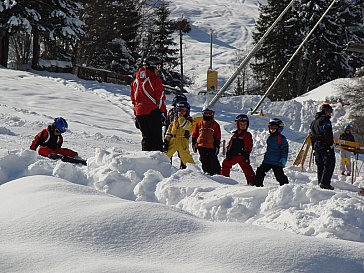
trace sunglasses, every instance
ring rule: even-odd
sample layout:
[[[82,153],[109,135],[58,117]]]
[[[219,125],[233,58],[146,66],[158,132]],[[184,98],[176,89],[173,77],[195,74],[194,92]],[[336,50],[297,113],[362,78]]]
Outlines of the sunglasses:
[[[177,111],[180,112],[187,112],[187,109],[185,108],[177,108]]]

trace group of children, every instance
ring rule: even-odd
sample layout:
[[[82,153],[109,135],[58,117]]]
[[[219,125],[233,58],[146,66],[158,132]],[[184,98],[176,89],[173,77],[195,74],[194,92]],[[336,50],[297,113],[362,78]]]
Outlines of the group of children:
[[[177,152],[181,162],[180,167],[184,169],[187,163],[194,163],[194,162],[189,150],[189,137],[192,136],[192,150],[199,153],[203,172],[210,175],[220,174],[229,177],[232,166],[239,164],[247,180],[247,184],[262,187],[264,178],[267,172],[272,169],[276,178],[280,185],[288,184],[288,179],[283,170],[287,161],[288,153],[288,143],[286,138],[282,133],[284,126],[283,122],[279,118],[271,119],[268,125],[270,135],[267,140],[267,150],[262,163],[257,169],[256,174],[250,164],[250,156],[253,146],[252,134],[248,131],[249,123],[249,119],[247,115],[243,114],[238,115],[235,119],[236,129],[233,134],[227,145],[226,157],[223,161],[221,167],[218,157],[221,141],[221,132],[220,125],[214,120],[214,108],[206,106],[202,110],[202,120],[198,122],[194,121],[190,116],[190,106],[185,95],[177,95],[172,103],[173,108],[168,112],[169,125],[165,135],[163,149],[166,155],[172,160],[172,156]]]

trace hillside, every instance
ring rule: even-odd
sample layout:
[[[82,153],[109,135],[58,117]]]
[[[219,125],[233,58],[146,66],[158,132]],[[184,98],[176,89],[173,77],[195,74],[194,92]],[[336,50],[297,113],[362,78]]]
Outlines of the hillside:
[[[228,77],[232,74],[235,69],[234,64],[237,58],[237,54],[242,55],[241,51],[249,51],[253,46],[252,31],[254,30],[255,18],[258,18],[258,3],[265,4],[266,0],[261,1],[255,0],[234,0],[224,1],[212,0],[190,1],[186,5],[186,1],[178,0],[172,0],[170,4],[172,18],[186,18],[191,22],[192,30],[183,36],[183,49],[185,72],[195,83],[191,88],[190,92],[200,91],[206,89],[206,74],[210,64],[210,39],[211,29],[213,32],[213,69],[217,70],[219,74],[219,86],[222,86]],[[176,36],[176,41],[179,46],[179,38]]]

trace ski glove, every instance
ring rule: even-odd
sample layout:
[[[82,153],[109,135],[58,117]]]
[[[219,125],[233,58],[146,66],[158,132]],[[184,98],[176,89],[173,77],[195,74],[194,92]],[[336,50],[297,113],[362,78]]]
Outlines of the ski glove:
[[[217,156],[219,154],[220,148],[218,145],[215,149],[215,155]]]
[[[281,158],[279,161],[279,163],[283,165],[283,167],[285,167],[287,160],[286,158]]]
[[[161,115],[161,119],[162,125],[166,125],[167,119],[166,113],[164,112],[162,112]]]
[[[163,152],[168,152],[169,141],[165,141],[163,144]]]
[[[195,144],[192,144],[192,149],[194,153],[197,153],[197,148]]]
[[[135,119],[135,126],[137,129],[141,129],[140,128],[139,124],[136,118]]]
[[[226,153],[226,159],[231,160],[233,156],[231,151],[229,149]]]
[[[243,153],[244,162],[247,164],[250,164],[250,155],[248,153],[244,152]]]
[[[30,149],[35,151],[37,149],[36,145],[32,145],[31,144]]]

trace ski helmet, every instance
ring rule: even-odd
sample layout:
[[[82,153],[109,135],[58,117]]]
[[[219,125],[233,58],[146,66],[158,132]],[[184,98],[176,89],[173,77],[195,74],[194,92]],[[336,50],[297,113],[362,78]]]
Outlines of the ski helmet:
[[[190,106],[188,102],[186,101],[180,101],[182,102],[178,102],[176,105],[177,112],[178,110],[178,109],[182,108],[186,108],[187,109],[186,116],[189,116],[190,112]]]
[[[277,128],[277,132],[280,133],[282,132],[284,128],[284,124],[281,119],[276,118],[274,118],[269,121],[268,128],[274,127],[272,128]]]
[[[321,112],[325,112],[325,113],[327,112],[332,113],[333,111],[333,109],[331,105],[327,104],[323,104],[322,106],[321,104],[320,110]]]
[[[343,128],[345,130],[351,130],[352,128],[353,127],[349,124],[345,124]]]
[[[249,126],[249,119],[247,115],[243,114],[238,114],[240,115],[236,116],[235,120],[236,124],[236,126],[239,130],[238,126],[238,122],[241,121],[246,121],[247,123],[247,129]]]
[[[63,118],[62,117],[58,117],[54,119],[55,124],[55,128],[62,133],[66,132],[67,128],[68,130],[68,125],[67,121]]]
[[[213,108],[214,107],[208,106],[204,106],[202,109],[203,118],[204,117],[213,117],[215,112]]]
[[[159,57],[155,56],[147,56],[143,61],[143,65],[147,67],[150,70],[154,72],[154,69],[156,69],[158,65],[162,65],[162,61]]]
[[[172,102],[172,106],[176,106],[176,105],[178,102],[187,101],[187,97],[183,94],[178,94],[173,98]]]

